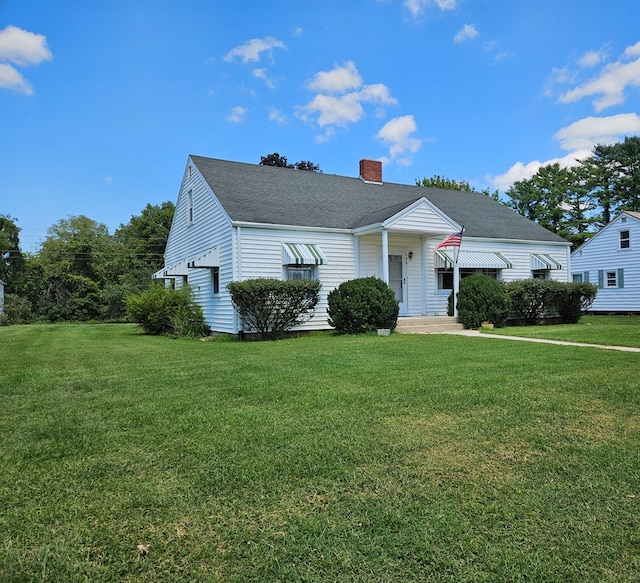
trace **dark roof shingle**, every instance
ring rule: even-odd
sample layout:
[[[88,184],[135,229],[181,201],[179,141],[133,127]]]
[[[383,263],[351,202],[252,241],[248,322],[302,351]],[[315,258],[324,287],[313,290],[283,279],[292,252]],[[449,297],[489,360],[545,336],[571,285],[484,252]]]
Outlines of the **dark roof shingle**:
[[[191,155],[191,158],[233,221],[344,229],[350,229],[382,222],[423,197],[427,199],[458,224],[465,227],[465,234],[474,237],[561,242],[565,240],[483,194],[438,189],[393,183],[371,184],[356,178],[221,160]]]

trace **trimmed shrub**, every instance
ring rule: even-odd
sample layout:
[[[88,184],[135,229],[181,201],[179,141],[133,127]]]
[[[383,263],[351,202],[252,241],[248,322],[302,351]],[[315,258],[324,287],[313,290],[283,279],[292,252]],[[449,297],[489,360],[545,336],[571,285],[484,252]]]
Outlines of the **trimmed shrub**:
[[[513,309],[526,325],[534,325],[539,323],[549,311],[552,307],[554,293],[549,281],[537,279],[529,279],[525,280],[516,280],[504,284],[505,289],[511,299]]]
[[[382,280],[376,277],[366,277],[351,280],[344,282],[328,294],[328,308],[329,322],[339,333],[348,334],[354,334],[370,332],[379,329],[395,329],[399,311],[399,306],[392,289]]]
[[[300,279],[285,281],[269,278],[258,278],[237,282],[232,282],[227,285],[233,303],[243,322],[243,326],[247,326],[250,331],[256,331],[262,339],[275,339],[283,336],[284,332],[297,325],[304,323],[313,317],[315,308],[319,300],[319,292],[322,285],[316,280],[304,280]]]
[[[560,318],[562,323],[568,323],[573,324],[578,323],[581,317],[591,306],[597,294],[598,290],[597,286],[593,284],[585,282],[573,282],[569,283],[559,282],[548,282],[551,286],[552,303]]]
[[[457,298],[458,318],[466,328],[479,328],[483,322],[488,322],[497,327],[502,327],[506,321],[511,308],[511,301],[500,282],[482,274],[474,274],[461,279]]]
[[[155,283],[147,290],[138,294],[128,296],[126,300],[127,314],[130,320],[141,325],[146,333],[157,335],[165,334],[177,337],[199,337],[205,335],[207,331],[202,310],[195,302],[191,290],[187,285],[177,289],[171,289]]]

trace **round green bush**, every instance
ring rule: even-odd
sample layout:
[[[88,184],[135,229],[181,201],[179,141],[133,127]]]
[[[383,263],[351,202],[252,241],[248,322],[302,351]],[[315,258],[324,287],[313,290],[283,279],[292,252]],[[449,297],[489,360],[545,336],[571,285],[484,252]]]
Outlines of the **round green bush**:
[[[139,323],[146,333],[155,335],[166,334],[178,337],[192,337],[203,336],[207,331],[202,310],[195,302],[190,288],[186,285],[179,289],[172,289],[154,283],[149,289],[138,294],[128,296],[126,300],[127,314],[130,320]]]
[[[379,329],[394,329],[396,325],[399,311],[399,306],[392,289],[382,280],[376,277],[363,277],[344,282],[328,294],[328,321],[339,333],[348,334],[354,334],[370,332]]]
[[[500,282],[482,274],[473,274],[461,280],[457,299],[458,317],[466,328],[479,328],[483,322],[488,322],[497,327],[503,326],[507,319],[511,308],[511,300]]]

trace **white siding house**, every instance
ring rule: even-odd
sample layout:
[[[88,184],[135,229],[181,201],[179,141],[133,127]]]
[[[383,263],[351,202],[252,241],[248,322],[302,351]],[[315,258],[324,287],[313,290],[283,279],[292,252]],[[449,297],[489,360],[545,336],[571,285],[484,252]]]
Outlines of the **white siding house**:
[[[387,282],[396,294],[402,316],[447,315],[447,300],[453,286],[452,249],[435,250],[442,238],[465,227],[458,263],[461,277],[478,271],[506,281],[536,277],[568,281],[570,243],[482,194],[411,186],[383,182],[381,162],[362,160],[357,178],[188,156],[165,253],[165,266],[153,276],[179,285],[188,281],[212,331],[236,333],[243,329],[226,288],[228,282],[260,277],[318,279],[323,286],[314,317],[301,329],[328,329],[326,295],[343,282],[357,277],[376,276]]]
[[[592,312],[640,312],[640,213],[625,210],[571,255],[571,280],[590,282],[598,286],[598,294],[590,310]]]

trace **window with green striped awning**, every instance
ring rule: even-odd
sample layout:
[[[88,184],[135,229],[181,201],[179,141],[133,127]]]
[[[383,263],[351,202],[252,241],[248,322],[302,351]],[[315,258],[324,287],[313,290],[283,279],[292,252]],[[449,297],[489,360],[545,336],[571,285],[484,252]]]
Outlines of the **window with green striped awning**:
[[[306,243],[283,243],[283,265],[322,265],[327,263],[326,257],[318,245]]]

